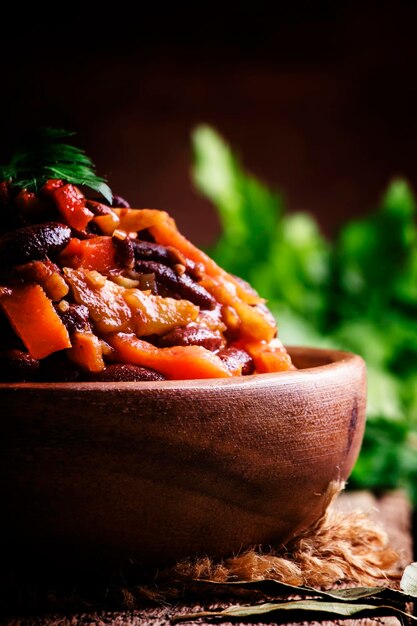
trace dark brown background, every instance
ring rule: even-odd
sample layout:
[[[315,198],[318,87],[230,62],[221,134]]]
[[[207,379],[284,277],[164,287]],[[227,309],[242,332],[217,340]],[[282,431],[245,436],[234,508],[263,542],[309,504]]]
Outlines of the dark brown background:
[[[207,203],[194,192],[190,181],[190,130],[202,120],[214,125],[236,146],[248,167],[267,182],[285,191],[291,209],[308,209],[315,213],[330,233],[346,218],[371,208],[392,176],[401,172],[417,187],[417,100],[416,77],[417,45],[417,2],[327,2],[239,3],[239,8],[199,4],[199,10],[183,9],[180,5],[138,4],[139,20],[123,4],[115,5],[112,13],[86,17],[85,12],[70,7],[66,20],[52,14],[38,15],[36,24],[26,14],[23,24],[18,8],[9,23],[3,18],[0,48],[3,64],[0,112],[3,159],[19,129],[38,124],[57,125],[78,131],[80,144],[93,156],[101,173],[107,173],[114,190],[130,199],[133,205],[162,208],[174,213],[182,229],[203,245],[212,241],[218,231],[216,216]]]

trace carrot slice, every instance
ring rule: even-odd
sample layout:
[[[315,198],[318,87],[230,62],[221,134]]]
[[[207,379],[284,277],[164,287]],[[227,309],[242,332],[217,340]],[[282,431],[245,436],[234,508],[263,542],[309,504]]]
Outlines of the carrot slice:
[[[253,359],[257,373],[268,373],[286,371],[294,369],[290,357],[279,339],[274,339],[268,343],[264,342],[246,342],[242,344]]]
[[[75,186],[71,184],[66,184],[61,186],[57,186],[57,181],[50,181],[56,185],[45,185],[43,189],[54,201],[58,210],[64,218],[67,224],[78,231],[84,231],[89,222],[93,219],[94,215],[86,206],[86,199],[79,189]]]
[[[101,273],[107,273],[116,268],[115,249],[111,237],[100,236],[89,239],[81,240],[76,238],[72,238],[67,246],[59,256],[59,265],[66,267],[71,267],[75,269],[95,270]]]
[[[249,340],[268,341],[272,340],[276,333],[276,325],[272,316],[257,306],[253,306],[241,300],[237,295],[233,284],[222,278],[215,278],[207,276],[199,283],[204,287],[223,305],[230,307],[236,312],[240,322],[239,332],[241,336]]]
[[[110,237],[119,226],[120,220],[114,211],[115,210],[111,210],[110,212],[104,215],[98,215],[93,218],[93,222],[99,226],[101,232],[105,235],[110,235]]]
[[[128,232],[137,232],[163,223],[170,218],[169,217],[167,212],[153,209],[135,209],[123,208],[121,209],[113,209],[120,221],[119,224],[118,229]]]
[[[224,378],[232,376],[220,359],[215,354],[200,346],[177,346],[166,348],[158,348],[147,342],[137,338],[134,334],[119,333],[107,336],[106,340],[116,351],[115,360],[151,368],[157,370],[168,378],[176,380],[211,378]]]
[[[97,336],[90,332],[77,332],[79,331],[73,333],[71,338],[72,346],[67,352],[69,359],[84,370],[91,372],[99,372],[104,370],[105,366],[102,354],[101,342]]]
[[[33,358],[40,359],[45,357],[56,351],[72,347],[67,329],[56,312],[51,301],[47,296],[40,285],[31,284],[12,288],[9,293],[4,293],[0,299],[0,304],[16,333],[22,340]]]

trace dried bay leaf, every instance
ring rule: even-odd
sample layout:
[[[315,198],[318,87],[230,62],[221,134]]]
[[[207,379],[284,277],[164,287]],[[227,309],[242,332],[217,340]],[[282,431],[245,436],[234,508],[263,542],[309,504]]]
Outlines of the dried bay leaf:
[[[393,613],[409,617],[409,614],[392,606],[386,605],[361,604],[353,603],[326,602],[315,600],[301,600],[288,603],[267,603],[249,608],[254,609],[253,615],[260,615],[274,612],[282,610],[299,611],[312,611],[318,613],[329,613],[340,616],[348,617],[355,614],[365,612]],[[230,616],[242,617],[245,616],[245,607],[229,607],[226,614]],[[417,621],[417,617],[411,616],[415,620]]]
[[[232,606],[220,611],[205,611],[194,613],[175,615],[171,616],[171,621],[175,622],[195,620],[201,618],[219,618],[224,619],[239,618],[243,618],[262,615],[268,615],[289,612],[303,612],[305,611],[309,613],[308,619],[311,620],[311,613],[317,619],[319,615],[326,614],[330,614],[336,617],[350,617],[354,615],[362,614],[395,615],[399,617],[405,617],[417,621],[417,617],[414,616],[393,606],[385,605],[362,604],[345,602],[331,602],[307,599],[277,603],[270,602],[251,606]]]
[[[408,595],[412,597],[417,598],[417,562],[413,562],[404,569],[403,575],[400,582],[400,586],[403,592]]]
[[[378,596],[388,591],[396,592],[386,587],[357,587],[340,589],[324,590],[308,587],[292,585],[273,579],[262,579],[254,581],[240,581],[220,582],[200,579],[195,582],[211,585],[215,585],[227,587],[237,587],[262,591],[267,594],[272,596],[287,595],[297,595],[318,596],[324,598],[336,599],[340,601],[353,601]],[[403,599],[403,593],[400,598]]]

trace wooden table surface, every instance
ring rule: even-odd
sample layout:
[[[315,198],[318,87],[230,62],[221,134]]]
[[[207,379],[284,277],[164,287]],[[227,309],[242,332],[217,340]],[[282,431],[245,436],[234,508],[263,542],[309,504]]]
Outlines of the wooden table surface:
[[[170,626],[170,616],[181,613],[187,613],[219,606],[209,602],[199,604],[188,602],[171,605],[155,606],[144,605],[133,611],[99,611],[92,608],[91,612],[83,613],[9,617],[1,621],[1,625],[14,626],[147,626]],[[383,524],[389,535],[391,544],[399,553],[401,557],[400,567],[403,568],[413,560],[413,552],[411,526],[411,511],[409,503],[402,493],[396,492],[377,498],[367,492],[344,494],[338,499],[338,508],[345,510],[361,510],[367,512],[377,520]],[[399,620],[394,617],[380,617],[375,619],[345,620],[340,620],[321,622],[324,626],[339,624],[345,626],[400,626]],[[304,625],[318,623],[314,621],[305,621]],[[198,623],[204,626],[210,622],[200,621]],[[239,602],[235,599],[228,604],[235,604]],[[267,622],[275,626],[276,622]],[[245,621],[246,626],[251,622]],[[222,622],[223,625],[231,622]],[[224,600],[221,606],[225,606]]]

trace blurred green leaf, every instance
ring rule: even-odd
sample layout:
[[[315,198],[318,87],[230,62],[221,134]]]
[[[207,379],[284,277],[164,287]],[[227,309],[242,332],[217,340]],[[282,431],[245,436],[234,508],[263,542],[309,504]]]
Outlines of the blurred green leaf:
[[[384,418],[368,422],[361,453],[350,479],[350,485],[362,488],[387,489],[393,489],[400,485],[408,489],[415,502],[417,497],[417,445],[416,434],[411,432],[406,421],[400,422],[393,422]]]
[[[220,265],[229,271],[247,280],[268,300],[285,301],[294,311],[320,318],[324,304],[323,292],[329,276],[328,245],[313,218],[306,214],[283,215],[283,202],[281,196],[271,191],[254,177],[246,173],[230,148],[218,134],[207,126],[200,126],[193,132],[193,143],[195,164],[193,174],[197,189],[215,204],[222,226],[222,233],[216,245],[210,252]]]
[[[413,306],[417,305],[416,270],[417,239],[416,210],[413,194],[404,180],[396,180],[391,184],[382,200],[381,207],[367,218],[347,223],[342,229],[334,250],[335,263],[333,267],[337,298],[334,302],[334,309],[337,313],[338,319],[356,317],[361,314],[376,319],[398,300]]]
[[[268,260],[275,237],[282,208],[282,201],[279,195],[272,192],[254,177],[246,174],[241,167],[238,160],[220,136],[207,126],[201,126],[193,133],[193,141],[195,164],[193,177],[196,187],[216,205],[222,228],[222,234],[215,248],[211,252],[220,264],[231,272],[251,281],[252,267]]]
[[[197,189],[215,204],[222,226],[222,235],[211,253],[226,269],[248,280],[269,302],[269,307],[277,318],[281,337],[286,344],[332,347],[354,351],[362,355],[368,364],[368,422],[363,449],[351,480],[356,486],[378,488],[406,486],[417,504],[417,237],[416,204],[412,191],[403,179],[394,180],[383,197],[379,207],[363,219],[346,222],[334,242],[327,241],[314,218],[306,213],[287,213],[281,197],[245,171],[238,158],[224,140],[209,126],[200,126],[193,134],[194,162],[194,179]]]
[[[298,213],[282,217],[280,227],[276,232],[276,237],[272,243],[267,261],[259,267],[252,267],[251,278],[252,282],[257,289],[269,299],[284,302],[289,308],[320,326],[325,306],[325,291],[327,287],[329,272],[329,246],[320,233],[316,223],[308,214]]]
[[[368,394],[367,415],[369,420],[383,415],[387,419],[393,421],[404,419],[404,407],[401,401],[401,381],[388,371],[368,364],[367,369]]]
[[[291,310],[285,305],[272,300],[269,304],[270,310],[278,321],[278,325],[280,339],[287,345],[292,346],[305,346],[325,348],[343,349],[343,346],[337,342],[337,340],[332,337],[322,335],[309,320]]]

